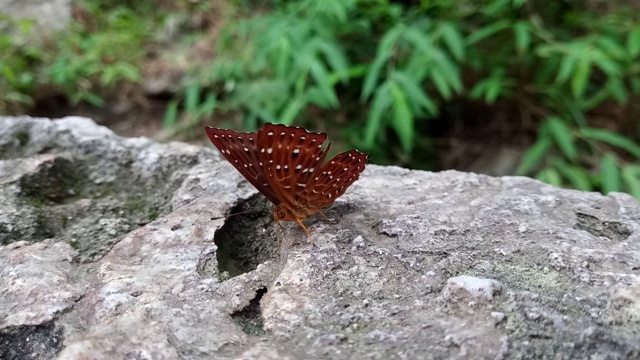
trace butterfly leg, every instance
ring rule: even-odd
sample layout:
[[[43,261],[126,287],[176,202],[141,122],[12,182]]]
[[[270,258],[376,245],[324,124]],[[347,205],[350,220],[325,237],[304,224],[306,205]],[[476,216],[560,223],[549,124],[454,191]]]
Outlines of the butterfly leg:
[[[306,227],[299,218],[296,218],[296,221],[300,226],[306,232],[309,242],[312,242],[311,239],[309,230]]]
[[[327,217],[322,211],[318,211],[321,215],[328,223],[333,224],[337,224],[337,221],[328,219]]]

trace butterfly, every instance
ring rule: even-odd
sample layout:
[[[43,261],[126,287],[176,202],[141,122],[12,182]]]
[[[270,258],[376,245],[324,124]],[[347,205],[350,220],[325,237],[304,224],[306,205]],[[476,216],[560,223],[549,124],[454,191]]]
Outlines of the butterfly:
[[[205,127],[207,136],[224,157],[261,193],[274,204],[273,217],[275,221],[296,221],[310,237],[309,231],[301,220],[320,213],[327,221],[331,222],[322,211],[344,193],[350,185],[354,183],[365,168],[368,156],[354,149],[337,155],[325,162],[330,146],[323,149],[323,144],[327,138],[327,134],[310,132],[303,128],[269,123],[255,133],[245,133],[211,127]]]

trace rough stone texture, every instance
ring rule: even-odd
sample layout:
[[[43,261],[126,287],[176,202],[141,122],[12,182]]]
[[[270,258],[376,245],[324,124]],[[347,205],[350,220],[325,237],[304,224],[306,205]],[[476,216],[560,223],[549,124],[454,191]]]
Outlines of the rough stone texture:
[[[43,31],[62,30],[66,28],[71,18],[71,0],[0,0],[0,12],[8,15],[13,18],[20,19],[30,19],[35,21]]]
[[[0,358],[86,359],[451,359],[639,359],[640,347],[640,204],[626,194],[603,195],[558,189],[527,178],[511,177],[496,178],[452,171],[432,173],[369,165],[362,177],[326,213],[339,222],[335,226],[318,219],[307,220],[316,246],[307,244],[305,234],[294,224],[286,224],[284,233],[273,224],[255,191],[214,150],[176,143],[158,144],[143,138],[123,139],[87,119],[69,118],[54,121],[26,118],[0,118],[0,297]],[[277,243],[293,244],[279,257]],[[229,216],[247,207],[255,209],[253,213]]]

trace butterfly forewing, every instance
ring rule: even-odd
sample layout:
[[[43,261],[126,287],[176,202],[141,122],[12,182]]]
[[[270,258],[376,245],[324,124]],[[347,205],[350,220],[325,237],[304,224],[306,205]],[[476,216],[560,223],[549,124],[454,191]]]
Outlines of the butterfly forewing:
[[[365,167],[367,159],[366,155],[354,149],[337,155],[322,166],[308,183],[301,195],[303,202],[301,205],[313,209],[319,210],[331,204],[346,191],[349,186],[358,179]]]
[[[258,141],[256,133],[242,133],[230,130],[207,127],[206,132],[211,141],[227,160],[231,164],[255,187],[272,202],[277,205],[281,202],[265,176],[262,162],[259,155],[257,143]]]
[[[308,183],[319,170],[328,152],[328,147],[324,151],[321,146],[327,137],[325,133],[311,133],[302,128],[281,125],[267,124],[258,133],[258,148],[260,159],[264,165],[264,170],[266,178],[280,200],[292,208],[297,208],[300,198]]]

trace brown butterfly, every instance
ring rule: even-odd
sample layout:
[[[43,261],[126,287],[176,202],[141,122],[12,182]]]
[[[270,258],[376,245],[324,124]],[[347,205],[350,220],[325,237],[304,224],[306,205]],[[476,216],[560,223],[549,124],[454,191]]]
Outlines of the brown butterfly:
[[[274,124],[267,124],[255,133],[245,133],[210,127],[205,129],[209,138],[227,160],[255,187],[274,204],[273,216],[276,221],[296,221],[309,236],[309,232],[301,220],[319,213],[330,222],[321,209],[330,205],[345,192],[348,187],[359,178],[360,173],[364,170],[367,159],[366,155],[354,149],[337,155],[325,163],[330,144],[323,150],[322,145],[327,138],[327,134],[309,132],[303,128]]]

